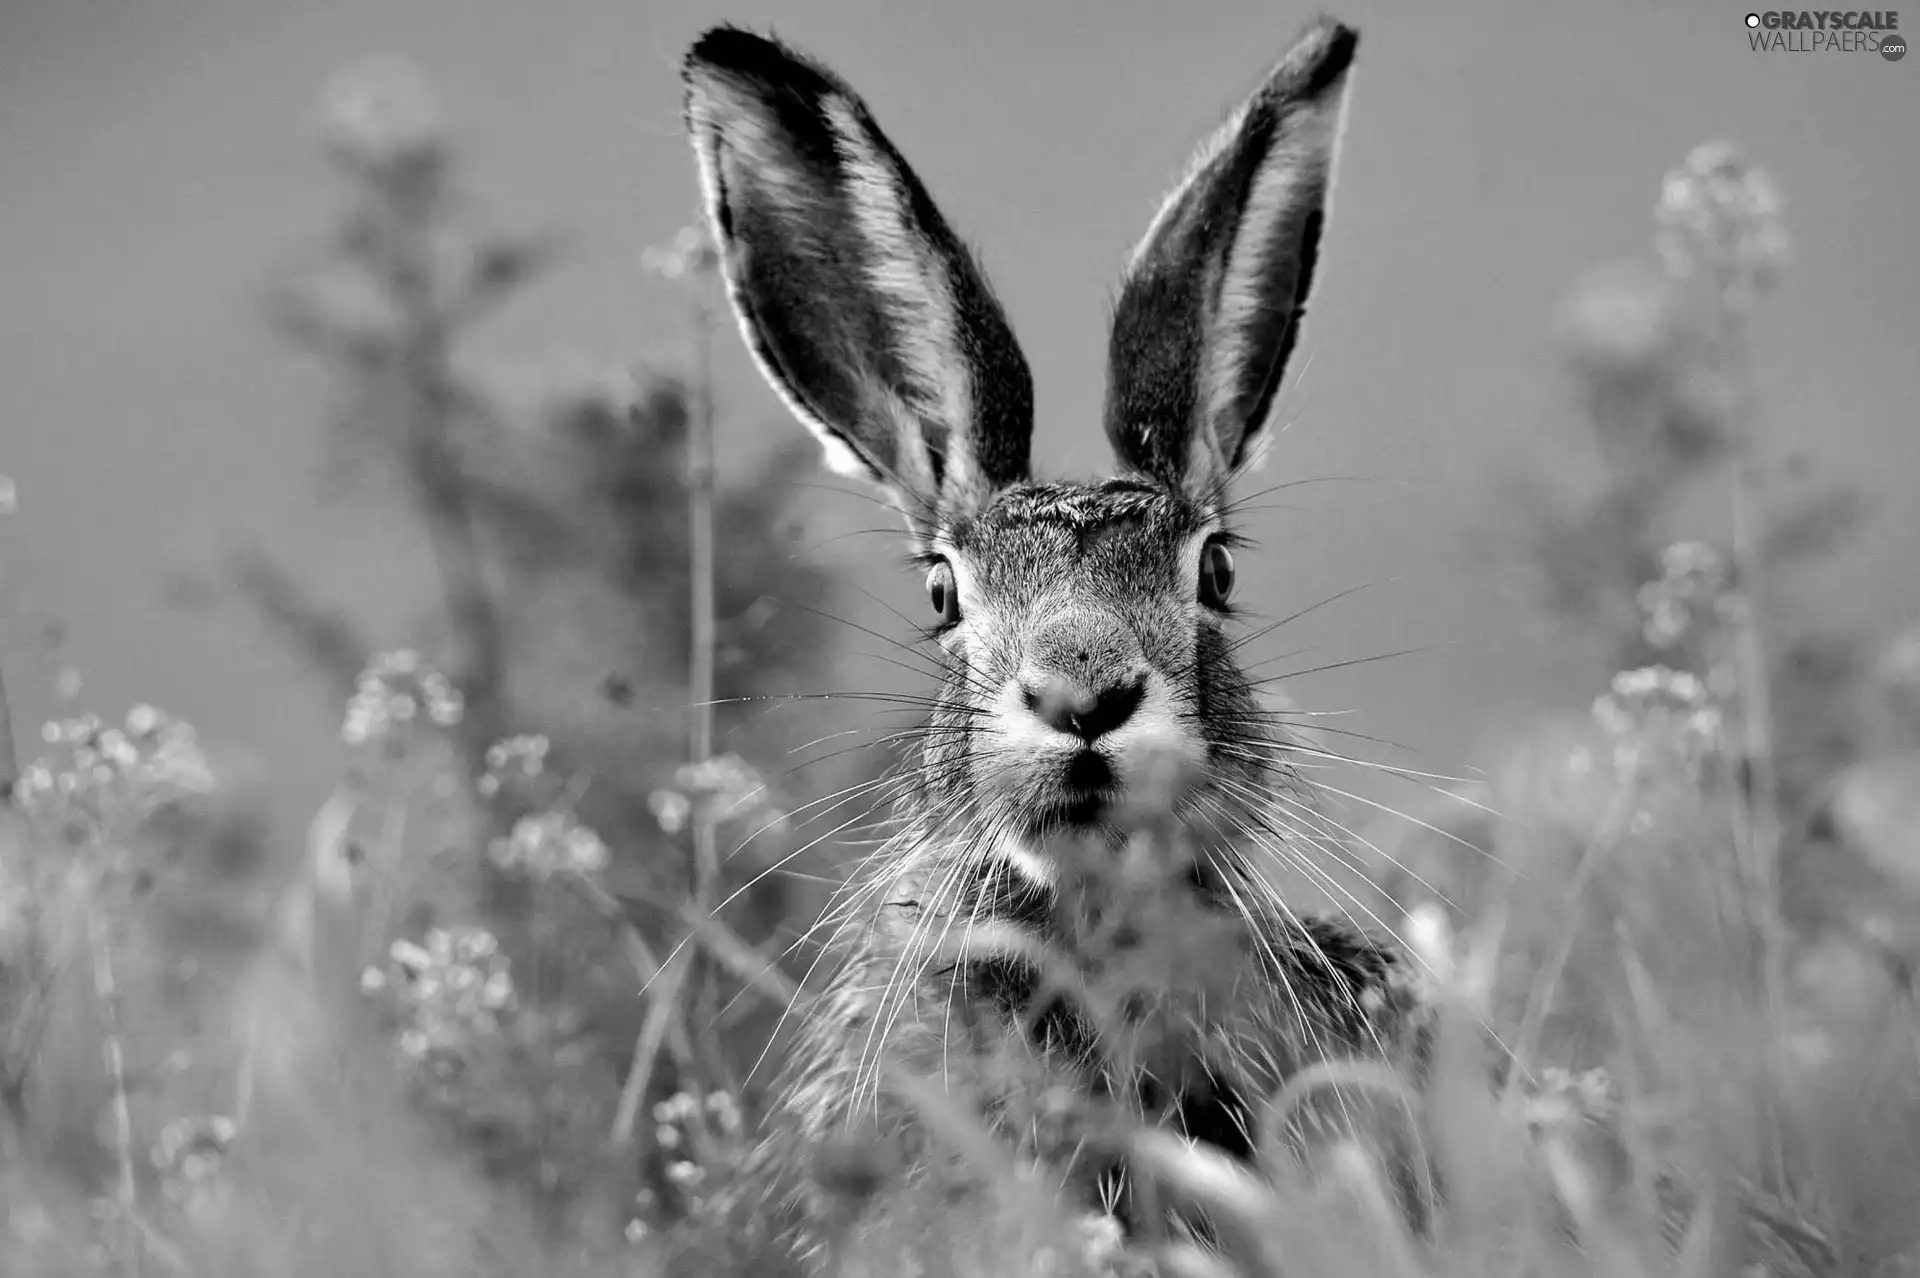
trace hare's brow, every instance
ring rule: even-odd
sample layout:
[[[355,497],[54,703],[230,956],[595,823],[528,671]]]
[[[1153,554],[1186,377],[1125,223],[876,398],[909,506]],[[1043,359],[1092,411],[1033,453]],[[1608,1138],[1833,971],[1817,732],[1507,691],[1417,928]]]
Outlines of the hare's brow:
[[[1159,487],[1126,480],[1110,480],[1100,484],[1082,485],[1060,484],[1034,486],[1009,492],[978,518],[980,525],[1003,527],[1038,524],[1061,526],[1079,530],[1121,522],[1145,522],[1174,531],[1196,531],[1209,522],[1209,512]]]

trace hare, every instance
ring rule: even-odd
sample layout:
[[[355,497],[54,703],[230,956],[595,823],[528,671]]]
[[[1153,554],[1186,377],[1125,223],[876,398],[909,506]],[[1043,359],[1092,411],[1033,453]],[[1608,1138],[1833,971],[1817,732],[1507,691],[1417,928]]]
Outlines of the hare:
[[[1030,370],[983,273],[861,99],[831,71],[772,40],[726,26],[702,35],[685,58],[686,117],[729,300],[759,370],[841,473],[876,484],[900,510],[924,577],[942,683],[901,789],[896,831],[850,889],[835,930],[838,975],[812,1004],[790,1056],[763,1155],[803,1252],[822,1259],[871,1226],[872,1208],[823,1189],[818,1151],[888,1141],[903,1180],[929,1179],[939,1156],[926,1132],[929,1094],[985,1120],[1022,1158],[1134,1228],[1144,1227],[1117,1161],[1101,1158],[1097,1132],[1056,1130],[1050,1098],[1064,1090],[1246,1157],[1256,1144],[1260,1103],[1302,1068],[1329,1057],[1415,1053],[1418,998],[1403,957],[1343,919],[1299,917],[1265,881],[1263,867],[1299,829],[1312,793],[1289,763],[1289,739],[1234,659],[1235,549],[1229,486],[1256,465],[1313,286],[1357,33],[1327,18],[1312,24],[1199,154],[1131,256],[1112,320],[1105,424],[1117,475],[1098,482],[1042,482],[1029,471],[1033,402]],[[1157,846],[1164,879],[1132,902],[1092,891],[1102,869],[1136,861],[1135,816],[1143,806],[1171,818]],[[1117,1007],[1088,993],[1131,954],[1156,956]],[[904,1076],[928,1081],[913,1101],[889,1083]]]

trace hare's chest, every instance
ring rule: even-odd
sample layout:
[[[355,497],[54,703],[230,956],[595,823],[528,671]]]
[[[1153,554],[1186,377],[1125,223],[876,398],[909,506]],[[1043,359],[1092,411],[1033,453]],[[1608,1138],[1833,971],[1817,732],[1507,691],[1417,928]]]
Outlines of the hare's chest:
[[[903,902],[866,932],[866,945],[819,1004],[813,1025],[825,1038],[819,1068],[789,1098],[794,1116],[821,1134],[826,1123],[891,1149],[905,1184],[970,1183],[969,1142],[988,1139],[1010,1166],[1033,1169],[1078,1205],[1129,1220],[1134,1210],[1121,1155],[1126,1133],[1144,1124],[1167,1127],[1248,1162],[1272,1139],[1298,1140],[1275,1129],[1268,1103],[1311,1066],[1341,1058],[1395,1056],[1403,1052],[1414,1006],[1396,958],[1332,921],[1277,922],[1264,934],[1240,916],[1160,902],[1151,918],[1107,914],[1098,936],[1061,917],[1014,919],[970,908],[943,918],[916,900]]]

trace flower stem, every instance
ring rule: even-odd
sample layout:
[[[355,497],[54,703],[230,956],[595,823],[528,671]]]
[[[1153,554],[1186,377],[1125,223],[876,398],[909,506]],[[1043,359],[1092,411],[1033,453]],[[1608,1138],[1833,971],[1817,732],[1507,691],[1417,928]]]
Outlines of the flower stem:
[[[13,734],[10,703],[7,693],[4,671],[0,671],[0,808],[11,807],[15,787],[19,778],[19,767],[17,750]]]
[[[96,998],[103,1024],[103,1056],[113,1094],[113,1116],[117,1159],[120,1250],[124,1273],[134,1278],[142,1271],[143,1236],[138,1229],[138,1193],[133,1150],[133,1131],[126,1081],[125,1059],[118,1016],[119,993],[114,973],[111,948],[92,902],[88,903],[87,926]]]
[[[695,307],[696,370],[692,388],[694,401],[689,419],[686,479],[688,493],[690,594],[689,715],[689,756],[696,768],[707,763],[713,756],[716,635],[714,497],[716,482],[711,306],[703,290]],[[720,903],[721,871],[712,795],[697,797],[690,814],[695,908],[702,917],[710,915]],[[712,1027],[714,991],[695,938],[690,938],[696,950],[689,958],[695,970],[688,1006],[697,1018],[696,1026]],[[710,1034],[695,1032],[695,1043],[710,1068],[725,1071],[722,1057]],[[717,1072],[709,1076],[718,1082],[725,1074]]]

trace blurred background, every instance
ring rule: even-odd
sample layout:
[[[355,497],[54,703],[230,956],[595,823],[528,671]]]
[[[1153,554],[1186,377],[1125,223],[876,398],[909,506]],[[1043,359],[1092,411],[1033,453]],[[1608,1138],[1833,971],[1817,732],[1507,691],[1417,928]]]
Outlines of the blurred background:
[[[776,1019],[720,956],[672,968],[685,901],[726,902],[731,936],[768,951],[794,943],[842,866],[883,764],[873,705],[799,694],[925,692],[924,659],[907,654],[926,604],[889,510],[823,469],[718,312],[680,116],[679,55],[719,20],[776,32],[848,78],[987,266],[1036,375],[1039,467],[1063,478],[1105,473],[1100,411],[1107,315],[1123,261],[1188,155],[1309,15],[1263,3],[960,4],[199,0],[0,4],[0,569],[0,653],[32,829],[64,848],[114,848],[80,897],[32,855],[11,890],[33,905],[38,969],[0,944],[0,993],[42,1010],[1,1091],[51,1148],[119,1097],[72,1173],[141,1196],[126,1150],[194,1114],[232,1119],[231,1105],[183,1100],[174,1073],[101,1075],[93,1040],[147,1032],[61,1021],[56,937],[92,954],[78,999],[114,1001],[102,961],[214,944],[254,993],[156,992],[150,1056],[212,1005],[279,1006],[252,958],[284,942],[384,1009],[377,1029],[425,1074],[426,1110],[455,1124],[542,1232],[591,1214],[613,1239],[698,1196],[667,1128],[721,1159],[756,1058]],[[1238,569],[1256,623],[1300,614],[1247,649],[1338,750],[1390,765],[1331,774],[1354,829],[1504,768],[1547,723],[1583,722],[1614,672],[1672,662],[1749,723],[1717,638],[1660,633],[1645,582],[1732,581],[1749,542],[1768,558],[1775,757],[1788,822],[1817,810],[1837,770],[1905,740],[1885,709],[1920,686],[1920,499],[1920,361],[1920,167],[1912,162],[1917,63],[1862,54],[1758,53],[1727,3],[1354,3],[1338,13],[1364,34],[1322,271]],[[1698,309],[1672,253],[1729,199],[1743,300]],[[718,542],[708,563],[688,540],[688,449],[712,426]],[[187,886],[76,932],[46,922],[119,875],[140,900],[173,875]],[[364,1273],[434,1272],[428,1242],[394,1233],[365,1244]],[[653,1024],[633,991],[666,964],[696,1014]],[[302,1074],[281,1138],[320,1140],[328,1086]],[[698,746],[702,649],[713,657],[712,750]],[[207,1049],[208,1089],[258,1053]],[[451,1010],[421,1001],[420,974],[469,993]],[[442,1223],[481,1201],[448,1181]],[[55,1086],[59,1042],[89,1061]],[[261,1237],[221,1253],[252,1273]],[[713,627],[689,601],[713,579]]]
[[[1105,318],[1121,263],[1184,158],[1301,18],[1261,4],[1014,5],[374,4],[8,4],[0,16],[0,166],[5,191],[0,403],[21,510],[8,527],[10,592],[62,621],[91,703],[151,700],[275,758],[293,806],[309,810],[330,783],[337,710],[247,626],[169,608],[161,583],[246,545],[267,551],[387,645],[403,639],[430,581],[422,534],[402,513],[330,500],[319,470],[320,381],[261,321],[263,281],[320,233],[341,189],[311,145],[319,90],[338,67],[372,53],[413,59],[440,92],[471,184],[502,224],[564,231],[565,258],[473,338],[476,349],[524,360],[565,348],[611,364],[684,357],[677,299],[639,272],[640,253],[693,219],[697,195],[678,119],[677,57],[696,32],[721,18],[777,29],[849,76],[983,257],[1036,370],[1039,462],[1060,475],[1098,473]],[[1490,480],[1509,467],[1539,466],[1578,489],[1596,464],[1570,419],[1550,324],[1571,283],[1596,264],[1641,252],[1662,174],[1698,140],[1728,138],[1770,168],[1787,197],[1797,259],[1785,292],[1757,321],[1765,429],[1886,505],[1847,557],[1812,584],[1818,608],[1884,625],[1907,615],[1920,591],[1920,514],[1904,478],[1920,472],[1920,435],[1912,430],[1920,260],[1901,243],[1920,209],[1909,64],[1752,52],[1737,12],[1717,3],[1606,6],[1472,3],[1353,8],[1366,39],[1322,288],[1265,482],[1344,478],[1293,490],[1252,528],[1264,548],[1243,567],[1249,596],[1276,617],[1350,586],[1366,589],[1292,629],[1329,661],[1412,647],[1420,654],[1326,674],[1293,691],[1305,705],[1354,711],[1355,727],[1415,748],[1437,770],[1459,769],[1490,720],[1553,699],[1592,670],[1562,643],[1546,643],[1485,546]],[[798,499],[811,530],[796,546],[917,619],[919,582],[884,570],[898,549],[883,537],[830,538],[876,521],[865,499],[809,489]],[[733,340],[719,344],[721,468],[735,471],[793,431]],[[46,717],[31,679],[17,679],[23,724]],[[844,606],[861,625],[899,626],[856,594]],[[817,690],[894,677],[871,662]]]

